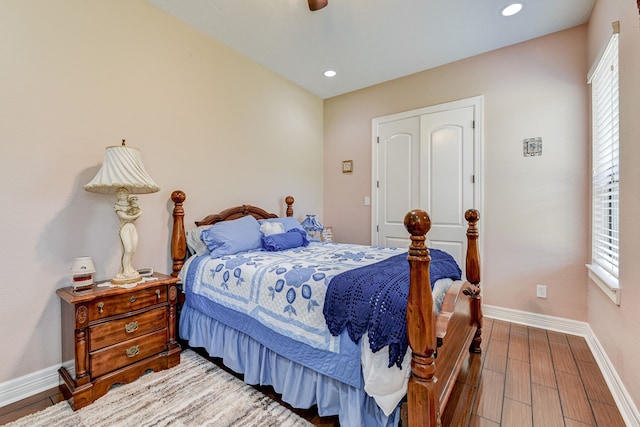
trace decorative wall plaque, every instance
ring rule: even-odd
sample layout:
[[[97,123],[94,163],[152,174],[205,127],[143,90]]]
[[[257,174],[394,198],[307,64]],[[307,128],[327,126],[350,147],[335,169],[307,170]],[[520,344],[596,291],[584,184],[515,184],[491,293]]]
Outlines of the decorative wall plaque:
[[[542,156],[542,137],[532,138],[524,139],[523,144],[523,153],[524,157],[538,156]]]

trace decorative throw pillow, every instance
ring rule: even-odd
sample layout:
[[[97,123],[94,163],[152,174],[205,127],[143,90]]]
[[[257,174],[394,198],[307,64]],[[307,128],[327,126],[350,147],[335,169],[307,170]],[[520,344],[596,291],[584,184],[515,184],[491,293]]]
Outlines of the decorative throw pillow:
[[[190,252],[199,256],[206,255],[210,253],[209,249],[205,243],[201,238],[201,232],[212,227],[212,225],[208,225],[206,226],[200,226],[194,229],[188,230],[186,233],[186,241],[188,248]]]
[[[280,251],[308,245],[309,243],[306,231],[295,228],[287,232],[263,237],[262,240],[262,248],[267,251]]]
[[[234,220],[221,222],[215,224],[210,228],[206,229],[201,232],[201,238],[211,252],[211,257],[217,257],[260,248],[262,235],[258,221],[251,215]]]
[[[287,232],[292,229],[296,228],[304,231],[304,230],[300,223],[296,218],[292,217],[285,217],[281,218],[273,218],[258,220],[262,224],[266,222],[272,222],[281,223],[284,227],[284,232]]]
[[[262,222],[260,225],[260,231],[266,236],[283,233],[285,232],[284,225],[280,222]]]

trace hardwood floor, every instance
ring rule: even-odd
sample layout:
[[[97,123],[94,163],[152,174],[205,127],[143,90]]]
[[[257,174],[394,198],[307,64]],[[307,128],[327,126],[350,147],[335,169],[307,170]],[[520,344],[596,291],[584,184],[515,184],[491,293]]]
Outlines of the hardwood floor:
[[[595,360],[583,338],[491,319],[485,318],[483,333],[482,354],[469,354],[445,411],[442,415],[442,425],[454,427],[530,427],[584,427],[588,426],[609,427],[626,427]],[[57,388],[0,408],[0,425],[59,402],[63,399]],[[304,411],[295,411],[318,426],[328,427],[337,425],[336,417],[320,418],[312,410]],[[273,395],[268,388],[261,388],[265,393]]]
[[[584,338],[485,318],[483,333],[482,353],[469,355],[442,417],[442,425],[447,426],[481,427],[497,426],[576,427],[580,426],[625,427],[624,422],[595,360]]]
[[[54,388],[29,397],[0,408],[0,426],[32,413],[38,412],[63,400],[64,398],[58,388]]]

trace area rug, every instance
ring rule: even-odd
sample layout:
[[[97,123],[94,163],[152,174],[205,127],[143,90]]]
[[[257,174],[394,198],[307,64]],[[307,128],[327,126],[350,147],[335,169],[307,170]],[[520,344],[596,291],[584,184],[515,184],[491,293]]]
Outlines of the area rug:
[[[181,355],[181,363],[172,369],[145,374],[133,383],[113,387],[105,396],[98,399],[92,404],[74,412],[66,401],[34,414],[29,415],[7,425],[12,427],[59,426],[89,427],[102,426],[218,426],[222,427],[233,426],[251,427],[274,426],[313,426],[309,422],[199,355],[191,350],[184,350]]]

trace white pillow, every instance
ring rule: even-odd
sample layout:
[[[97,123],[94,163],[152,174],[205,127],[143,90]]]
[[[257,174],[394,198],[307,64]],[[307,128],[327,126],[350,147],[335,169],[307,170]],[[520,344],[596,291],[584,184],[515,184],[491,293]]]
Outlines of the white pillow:
[[[266,236],[283,233],[285,232],[284,227],[284,225],[280,222],[263,222],[260,226],[260,231]]]
[[[211,224],[206,226],[200,226],[195,229],[188,230],[186,233],[186,241],[187,245],[191,252],[199,256],[206,255],[210,253],[209,249],[201,238],[201,234],[203,230],[213,227]]]

